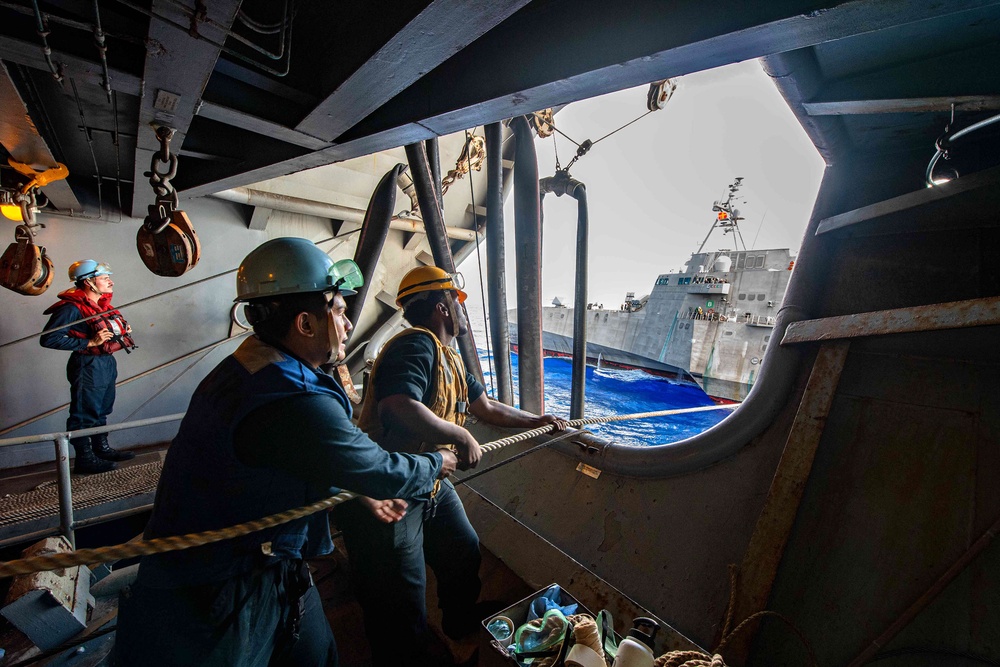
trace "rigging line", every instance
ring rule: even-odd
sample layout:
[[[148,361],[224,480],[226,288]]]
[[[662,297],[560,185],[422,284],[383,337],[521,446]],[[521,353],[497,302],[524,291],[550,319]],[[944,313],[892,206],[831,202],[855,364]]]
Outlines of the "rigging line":
[[[768,210],[766,209],[763,215],[753,242],[752,247],[755,248],[762,226]]]
[[[251,329],[197,349],[180,357],[170,360],[159,365],[115,383],[115,387],[118,388],[133,382],[204,352],[209,351],[228,342],[237,340],[253,334]],[[70,406],[69,402],[12,425],[0,429],[0,435],[4,435],[12,432],[60,412]]]
[[[561,135],[568,140],[578,147],[582,145],[578,142],[577,142],[560,130],[554,123],[551,126],[555,132]]]
[[[73,551],[0,562],[0,578],[42,571],[49,571],[84,564],[93,564],[120,560],[134,557],[187,549],[238,537],[279,525],[326,510],[357,497],[352,491],[342,491],[336,495],[311,504],[232,526],[198,533],[158,538],[104,547],[81,549]],[[682,414],[722,409],[734,409],[738,405],[712,405],[633,414],[572,420],[566,422],[567,427]],[[557,432],[558,428],[554,423],[481,445],[483,452],[492,451],[545,434]]]
[[[748,250],[744,240],[740,229],[738,223],[734,223],[734,227],[737,235],[739,239],[740,243],[742,243],[744,251]]]
[[[0,345],[0,349],[56,331],[89,321],[109,314],[115,310],[120,310],[181,290],[239,271],[238,267],[222,272],[167,290],[150,295],[94,315],[76,320],[61,326],[28,335]],[[331,237],[312,242],[316,245],[335,240],[339,237]]]
[[[466,129],[466,154],[469,160],[469,170],[470,198],[474,222],[473,229],[477,230],[476,239],[476,251],[482,302],[483,309],[484,329],[487,333],[486,342],[488,357],[488,366],[490,373],[490,386],[494,396],[496,396],[496,389],[494,381],[493,361],[490,340],[485,291],[480,250],[480,242],[481,236],[478,232],[478,214],[477,216],[472,172],[471,139],[470,133]]]
[[[70,77],[70,82],[77,105],[82,127],[87,139],[87,141],[94,164],[97,183],[97,192],[99,207],[99,214],[98,219],[104,220],[103,210],[102,179],[100,170],[94,149],[92,134],[88,126],[85,116],[83,108],[74,79]]]
[[[130,421],[135,415],[176,382],[196,365],[208,356],[214,347],[204,351],[204,354],[196,359],[162,387],[151,395],[151,396],[128,415],[123,421]]]
[[[637,122],[648,115],[653,112],[653,110],[649,110],[636,118],[615,130],[605,135],[597,140],[593,142],[591,146],[595,145],[600,142],[616,133]]]
[[[559,435],[541,444],[514,455],[500,462],[455,481],[453,485],[458,486],[466,483],[477,477],[497,469],[560,441],[573,437],[579,437],[585,435],[592,435],[591,431],[583,430],[572,430]]]

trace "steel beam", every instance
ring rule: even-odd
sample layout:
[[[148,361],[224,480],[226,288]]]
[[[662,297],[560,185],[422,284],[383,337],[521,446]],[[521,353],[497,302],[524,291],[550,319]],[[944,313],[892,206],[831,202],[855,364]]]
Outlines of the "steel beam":
[[[807,102],[802,105],[809,116],[904,113],[950,112],[953,104],[956,112],[971,112],[1000,110],[1000,95],[974,95],[964,96],[882,99],[867,99]]]
[[[529,0],[435,0],[396,34],[373,56],[333,91],[295,128],[299,131],[331,142],[356,123],[389,101],[412,84],[500,23],[526,4]]]
[[[49,73],[49,69],[39,44],[6,36],[0,36],[0,59],[12,63]],[[100,63],[53,50],[51,58],[63,67],[64,75],[79,82],[102,87],[103,77],[103,69]],[[142,94],[142,79],[129,73],[114,69],[109,69],[111,89],[117,92],[138,97]]]
[[[233,109],[209,102],[203,102],[197,109],[197,115],[206,118],[295,145],[314,150],[318,150],[328,147],[329,143],[280,124]]]
[[[720,19],[706,27],[699,3],[666,4],[655,0],[645,0],[615,14],[610,23],[606,4],[597,0],[555,0],[545,3],[532,3],[414,83],[369,115],[343,101],[343,124],[352,129],[336,137],[335,147],[270,164],[267,157],[241,167],[243,173],[220,176],[188,188],[182,195],[192,197],[289,174],[300,170],[361,156],[546,108],[642,84],[770,54],[788,52],[856,34],[996,5],[998,0],[955,0],[946,4],[909,0],[854,0],[835,4],[804,0],[786,0],[750,5],[738,0],[726,0],[712,10]],[[356,96],[362,99],[386,83],[366,78],[371,88]],[[605,39],[610,24],[619,38]],[[510,54],[516,53],[519,66],[511,67]],[[326,138],[302,125],[296,129]],[[428,37],[442,38],[436,29]]]
[[[155,196],[143,173],[149,170],[152,156],[160,149],[152,125],[167,126],[176,131],[171,141],[171,150],[180,151],[204,90],[213,72],[221,50],[206,39],[198,39],[166,21],[188,26],[192,20],[171,0],[153,0],[151,10],[155,15],[164,18],[151,18],[147,41],[158,44],[158,49],[147,51],[143,78],[144,91],[140,102],[133,181],[135,185],[131,205],[131,216],[141,218],[146,215],[146,207],[154,202]],[[208,16],[213,22],[200,21],[197,25],[198,33],[216,43],[223,43],[239,9],[240,0],[219,0],[208,5]]]
[[[28,109],[16,88],[5,65],[0,61],[0,142],[15,161],[32,166],[37,170],[57,167],[58,163],[45,141],[39,134],[35,123],[31,121]],[[56,208],[62,211],[81,210],[81,205],[66,180],[57,180],[45,187],[44,194]]]
[[[789,325],[781,342],[782,347],[796,344],[894,334],[934,331],[982,326],[1000,325],[1000,297],[976,299],[881,311],[877,311],[795,322]]]
[[[1000,167],[994,167],[946,182],[931,188],[925,188],[833,216],[821,220],[815,233],[819,235],[868,221],[895,214],[906,213],[909,220],[913,220],[913,213],[918,209],[943,200],[984,188],[994,191],[1000,183]]]

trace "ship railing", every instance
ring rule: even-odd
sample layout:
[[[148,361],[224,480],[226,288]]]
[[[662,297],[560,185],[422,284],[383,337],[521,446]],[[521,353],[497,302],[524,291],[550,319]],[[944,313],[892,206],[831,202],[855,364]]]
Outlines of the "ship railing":
[[[52,441],[55,446],[55,455],[60,523],[60,532],[75,549],[75,523],[72,499],[72,488],[70,471],[69,452],[70,438],[87,437],[122,430],[162,424],[181,420],[186,413],[177,413],[169,415],[65,432],[57,432],[13,438],[0,439],[0,447],[11,447]]]

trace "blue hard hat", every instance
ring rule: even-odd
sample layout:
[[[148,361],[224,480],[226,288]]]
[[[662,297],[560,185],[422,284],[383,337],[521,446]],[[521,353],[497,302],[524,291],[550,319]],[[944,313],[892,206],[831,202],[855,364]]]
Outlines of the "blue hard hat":
[[[245,257],[237,273],[237,302],[248,301],[257,298],[299,293],[332,291],[336,290],[344,296],[354,295],[363,282],[361,271],[353,260],[345,259],[336,262],[305,238],[285,237],[271,240],[261,245]]]
[[[92,278],[103,275],[112,275],[109,265],[103,263],[99,263],[91,259],[86,259],[75,262],[70,265],[68,272],[70,280],[75,282],[79,280]]]

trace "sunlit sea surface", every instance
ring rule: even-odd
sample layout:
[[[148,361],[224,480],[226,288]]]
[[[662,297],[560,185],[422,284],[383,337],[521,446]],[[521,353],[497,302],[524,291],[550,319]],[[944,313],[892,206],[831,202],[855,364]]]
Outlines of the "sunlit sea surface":
[[[675,384],[666,379],[640,371],[587,367],[584,417],[597,417],[709,405],[714,403],[703,391],[696,387]],[[675,442],[704,431],[722,420],[731,411],[719,410],[657,418],[625,421],[586,427],[595,434],[623,445],[646,446]],[[568,418],[571,401],[571,360],[562,358],[548,358],[543,361],[545,382],[545,412]],[[486,381],[486,387],[491,396],[495,396],[495,368],[491,370],[490,356],[480,348],[480,358]],[[514,389],[513,394],[517,402],[517,355],[513,353]]]

